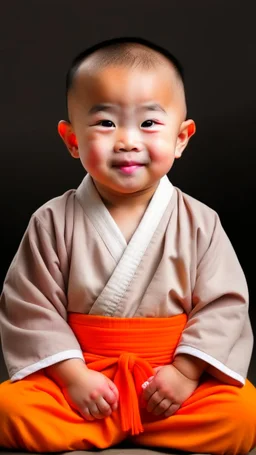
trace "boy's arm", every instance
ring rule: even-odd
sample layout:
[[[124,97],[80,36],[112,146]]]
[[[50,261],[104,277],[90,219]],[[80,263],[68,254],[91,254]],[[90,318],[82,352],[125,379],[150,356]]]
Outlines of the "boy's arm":
[[[192,294],[192,309],[188,315],[188,321],[183,331],[174,355],[175,359],[184,354],[192,359],[199,359],[205,362],[204,367],[209,374],[226,383],[234,385],[244,385],[252,350],[253,337],[248,312],[249,301],[247,285],[245,277],[232,245],[220,223],[219,217],[215,214],[215,218],[209,217],[208,224],[208,233],[206,229],[202,229],[197,234],[197,248],[198,262],[196,270],[196,279]],[[185,361],[183,358],[181,368],[188,368],[183,365]],[[180,360],[174,361],[180,367]]]
[[[82,375],[89,371],[86,365],[82,359],[68,359],[50,366],[45,369],[46,374],[58,384],[62,388],[66,387],[73,383],[75,383],[79,381]]]
[[[43,223],[36,215],[32,217],[15,256],[7,273],[0,302],[0,329],[2,345],[6,364],[11,381],[20,380],[32,373],[64,360],[74,358],[83,360],[83,355],[79,344],[73,332],[67,322],[67,302],[66,289],[68,265],[68,254],[60,226],[59,231],[55,232],[52,219],[54,215],[49,210],[45,213],[50,218]]]
[[[207,363],[201,359],[194,357],[190,355],[182,354],[176,356],[172,364],[176,369],[189,379],[194,380],[199,380],[201,376],[206,369],[207,367]]]

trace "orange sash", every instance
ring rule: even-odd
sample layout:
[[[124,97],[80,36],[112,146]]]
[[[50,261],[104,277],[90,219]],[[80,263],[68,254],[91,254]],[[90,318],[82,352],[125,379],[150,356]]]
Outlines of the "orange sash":
[[[112,378],[119,391],[121,423],[123,431],[130,431],[133,436],[143,431],[140,415],[140,405],[142,389],[142,385],[150,376],[154,375],[154,367],[172,363],[174,353],[187,320],[187,316],[183,314],[167,318],[117,318],[69,313],[68,322],[80,344],[87,366],[92,369],[103,373],[107,376]]]
[[[158,417],[146,412],[140,407],[141,385],[154,373],[153,368],[171,362],[182,331],[186,322],[186,315],[181,315],[164,319],[119,319],[71,314],[69,320],[70,324],[78,339],[84,352],[84,357],[89,367],[103,373],[116,383],[120,396],[119,412],[114,412],[107,418],[88,421],[69,405],[60,387],[42,371],[30,375],[22,380],[13,383],[6,381],[0,385],[0,446],[32,452],[62,452],[78,450],[104,449],[118,444],[129,437],[135,445],[162,447],[188,452],[239,455],[248,453],[256,445],[256,389],[248,380],[243,388],[228,385],[206,375],[196,390],[182,405],[176,413],[167,418]]]

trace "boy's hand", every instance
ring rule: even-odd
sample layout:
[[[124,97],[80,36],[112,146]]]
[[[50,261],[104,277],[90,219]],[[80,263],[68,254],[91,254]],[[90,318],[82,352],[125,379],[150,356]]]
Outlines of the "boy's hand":
[[[63,393],[70,406],[76,410],[87,420],[91,421],[97,419],[102,419],[111,415],[111,413],[117,409],[119,396],[118,390],[113,382],[104,375],[102,373],[85,368],[80,377],[62,387]]]
[[[168,417],[175,413],[180,407],[183,402],[190,397],[198,385],[200,379],[190,379],[182,373],[173,365],[167,365],[155,368],[156,375],[148,379],[149,384],[146,387],[143,393],[143,397],[147,403],[147,411],[152,413],[157,416],[163,415],[164,417]]]

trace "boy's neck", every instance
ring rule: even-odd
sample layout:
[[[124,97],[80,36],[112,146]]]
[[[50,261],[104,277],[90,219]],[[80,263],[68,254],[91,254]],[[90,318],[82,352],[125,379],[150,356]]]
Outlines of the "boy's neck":
[[[158,186],[159,182],[158,182],[150,187],[134,193],[117,193],[106,187],[101,185],[97,182],[93,181],[95,186],[105,205],[109,209],[113,208],[120,209],[131,209],[140,207],[144,207],[146,208],[148,204],[156,190]]]

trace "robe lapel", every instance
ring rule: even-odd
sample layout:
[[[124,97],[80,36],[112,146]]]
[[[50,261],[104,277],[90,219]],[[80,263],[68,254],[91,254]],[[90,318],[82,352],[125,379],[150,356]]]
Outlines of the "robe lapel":
[[[87,217],[88,217],[105,244],[110,253],[117,263],[120,259],[127,245],[125,238],[102,201],[92,181],[92,180],[88,173],[78,188],[76,194],[79,201]]]
[[[117,263],[116,267],[102,291],[94,303],[89,314],[98,314],[108,316],[114,316],[119,304],[132,280],[147,248],[164,213],[171,199],[173,192],[173,187],[166,176],[162,178],[156,191],[137,229],[133,235],[128,246],[121,232],[108,211],[102,202],[89,176],[86,176],[78,190],[78,196],[87,216],[89,217],[95,228],[101,236],[105,244],[115,259]]]

